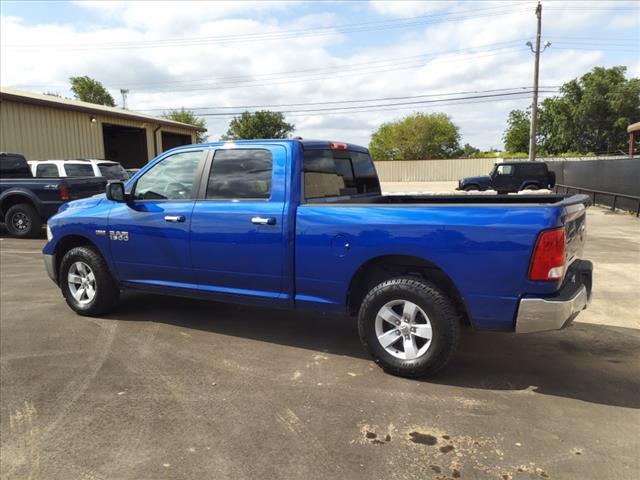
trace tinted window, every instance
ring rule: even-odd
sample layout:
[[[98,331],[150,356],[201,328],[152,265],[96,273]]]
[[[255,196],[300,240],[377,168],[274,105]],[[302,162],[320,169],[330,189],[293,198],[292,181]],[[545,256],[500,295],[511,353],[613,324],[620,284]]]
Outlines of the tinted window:
[[[68,177],[94,176],[93,168],[91,164],[65,164],[63,167]]]
[[[29,178],[33,176],[26,160],[22,155],[12,155],[2,154],[0,157],[0,176],[4,178]]]
[[[345,196],[368,193],[381,193],[380,187],[373,162],[368,154],[359,152],[354,152],[327,150],[307,150],[304,155],[304,190],[306,199],[312,199],[341,196]]]
[[[59,177],[58,167],[54,164],[38,164],[36,170],[36,177],[45,177],[49,178],[54,177]]]
[[[202,151],[195,151],[175,154],[164,159],[147,171],[136,183],[134,198],[140,200],[182,200],[191,198],[194,185],[194,181],[198,165],[202,156]]]
[[[238,149],[228,150],[222,149],[215,152],[208,182],[206,198],[213,199],[269,198],[271,191],[272,163],[272,155],[270,151],[259,149]]]
[[[373,161],[368,154],[357,152],[352,152],[351,157],[355,179],[356,187],[359,193],[381,193],[380,185]]]
[[[544,175],[546,170],[545,169],[545,165],[541,164],[537,164],[524,164],[518,166],[519,175],[526,176],[537,176]]]
[[[102,176],[110,180],[125,180],[129,178],[129,177],[125,169],[118,163],[99,163],[98,166]]]

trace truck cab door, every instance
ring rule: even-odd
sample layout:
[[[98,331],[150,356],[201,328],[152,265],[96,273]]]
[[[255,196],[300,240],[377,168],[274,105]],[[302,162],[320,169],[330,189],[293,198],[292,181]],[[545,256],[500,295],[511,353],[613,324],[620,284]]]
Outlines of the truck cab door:
[[[497,191],[511,191],[515,188],[516,189],[518,187],[513,185],[514,181],[514,165],[503,165],[499,164],[496,168],[492,178],[492,188]]]
[[[222,297],[244,297],[244,301],[262,302],[287,301],[283,279],[288,267],[287,221],[285,213],[286,175],[288,150],[284,146],[266,143],[262,145],[238,146],[238,148],[220,148],[210,153],[202,180],[200,197],[195,203],[191,226],[191,252],[195,275],[200,289]]]
[[[168,155],[142,174],[133,185],[128,203],[116,203],[110,211],[108,232],[103,233],[109,236],[112,257],[121,280],[139,286],[196,288],[191,265],[189,240],[191,219],[200,172],[204,165],[204,153],[201,148]]]

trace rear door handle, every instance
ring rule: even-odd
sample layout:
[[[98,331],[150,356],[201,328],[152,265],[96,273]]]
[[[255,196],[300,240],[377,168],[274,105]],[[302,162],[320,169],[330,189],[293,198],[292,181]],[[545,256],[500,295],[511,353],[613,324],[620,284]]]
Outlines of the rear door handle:
[[[251,223],[259,225],[275,225],[276,223],[276,218],[272,217],[264,217],[256,216],[251,218]]]
[[[176,222],[176,223],[185,221],[185,216],[179,215],[175,215],[177,216],[165,216],[164,219],[167,222]]]

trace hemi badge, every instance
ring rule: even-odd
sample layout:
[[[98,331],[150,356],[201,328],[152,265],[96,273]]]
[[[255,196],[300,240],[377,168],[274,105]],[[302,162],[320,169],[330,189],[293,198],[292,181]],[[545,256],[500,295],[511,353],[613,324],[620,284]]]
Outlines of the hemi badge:
[[[96,230],[96,232],[95,232],[97,236],[106,236],[106,230],[104,230],[98,229],[100,230]]]

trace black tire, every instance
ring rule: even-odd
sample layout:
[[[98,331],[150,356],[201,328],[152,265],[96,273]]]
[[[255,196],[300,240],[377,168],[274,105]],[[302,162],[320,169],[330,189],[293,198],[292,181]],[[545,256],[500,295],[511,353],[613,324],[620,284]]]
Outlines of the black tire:
[[[87,246],[81,246],[69,250],[62,259],[59,271],[59,284],[65,299],[70,308],[80,315],[89,316],[96,316],[106,313],[116,307],[119,301],[119,289],[110,272],[103,258],[95,248]],[[67,279],[71,268],[77,262],[81,262],[87,265],[95,276],[95,294],[91,301],[79,302],[73,295]]]
[[[445,367],[455,352],[458,344],[460,328],[460,316],[450,299],[440,290],[430,283],[419,278],[401,277],[388,280],[374,287],[366,296],[361,305],[358,321],[359,334],[362,343],[376,361],[385,371],[394,375],[411,378],[433,376]],[[422,309],[430,321],[432,330],[431,344],[423,354],[412,360],[401,359],[394,356],[381,345],[376,334],[375,324],[378,313],[382,307],[393,300],[408,300]]]
[[[531,191],[535,191],[539,190],[539,187],[536,185],[527,185],[523,190]]]
[[[9,208],[5,216],[5,225],[10,235],[19,238],[33,238],[42,234],[42,228],[43,222],[35,208],[31,204],[24,203],[22,204],[17,204]]]
[[[479,186],[475,185],[468,185],[464,187],[463,190],[467,192],[477,190],[479,191],[480,190]]]
[[[498,190],[497,193],[499,195],[507,195],[509,192],[510,191],[502,190]]]

